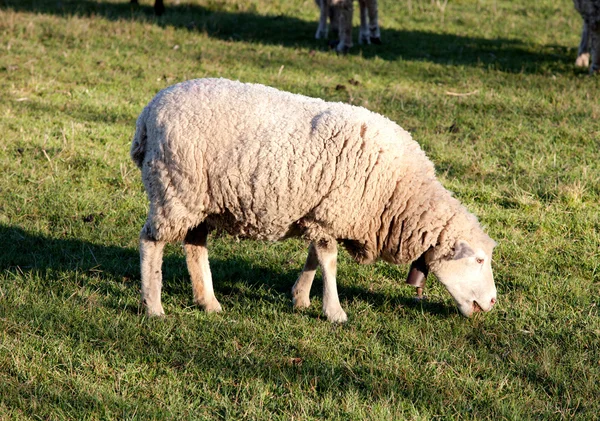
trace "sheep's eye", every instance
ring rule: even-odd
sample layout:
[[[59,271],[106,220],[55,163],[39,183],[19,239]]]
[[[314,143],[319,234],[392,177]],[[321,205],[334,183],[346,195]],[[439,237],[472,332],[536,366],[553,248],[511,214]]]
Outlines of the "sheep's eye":
[[[476,262],[479,264],[483,264],[484,260],[483,258],[476,258]]]

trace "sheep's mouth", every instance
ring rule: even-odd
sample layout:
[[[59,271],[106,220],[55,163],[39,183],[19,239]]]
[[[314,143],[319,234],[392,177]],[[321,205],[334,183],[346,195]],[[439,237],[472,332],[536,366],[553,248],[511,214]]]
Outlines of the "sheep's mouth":
[[[478,312],[482,312],[483,310],[480,306],[476,301],[473,301],[473,311],[474,313]]]

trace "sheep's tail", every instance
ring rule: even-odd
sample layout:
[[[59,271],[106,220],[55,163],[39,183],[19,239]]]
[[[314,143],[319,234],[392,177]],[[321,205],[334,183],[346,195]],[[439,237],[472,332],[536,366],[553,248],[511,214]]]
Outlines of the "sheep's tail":
[[[145,108],[138,118],[136,125],[136,129],[130,151],[131,158],[137,166],[141,169],[145,154],[146,150],[147,132],[146,124],[147,108]]]

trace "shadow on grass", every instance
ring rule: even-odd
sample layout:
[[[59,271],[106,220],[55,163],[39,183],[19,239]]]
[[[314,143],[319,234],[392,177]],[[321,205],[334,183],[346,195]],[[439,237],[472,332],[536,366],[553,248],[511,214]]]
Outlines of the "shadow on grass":
[[[46,364],[62,366],[64,359],[74,360],[77,367],[82,356],[102,354],[104,370],[101,374],[82,363],[76,376],[59,370],[52,371],[51,384],[46,376],[33,376],[29,382],[22,382],[22,374],[15,370],[5,373],[0,389],[5,404],[36,416],[49,415],[59,409],[76,415],[81,411],[124,414],[134,412],[143,418],[172,416],[171,408],[162,408],[144,393],[122,395],[108,386],[91,395],[80,385],[92,382],[97,385],[97,375],[112,384],[111,376],[141,366],[149,373],[139,378],[141,391],[167,386],[177,393],[203,393],[202,397],[217,405],[216,397],[192,386],[199,381],[220,395],[236,401],[240,392],[251,398],[258,391],[251,386],[259,379],[272,387],[273,399],[288,399],[291,388],[300,391],[315,402],[320,402],[321,396],[347,390],[364,400],[400,398],[416,400],[423,396],[443,399],[444,388],[424,383],[415,383],[400,373],[390,373],[388,367],[374,365],[367,361],[351,365],[327,359],[310,346],[300,345],[297,336],[282,334],[277,329],[258,335],[244,323],[233,322],[226,318],[188,318],[183,328],[178,318],[143,320],[74,311],[67,306],[46,308],[43,299],[19,303],[18,318],[3,327],[5,334],[19,336],[24,328],[28,347],[39,338],[45,345],[61,343],[60,353],[52,355],[50,362],[35,362],[32,371]],[[0,258],[0,270],[17,274],[38,273],[43,284],[36,288],[51,289],[52,296],[71,295],[76,277],[59,276],[61,272],[91,273],[92,290],[108,294],[123,294],[119,282],[125,282],[130,288],[138,288],[138,252],[132,248],[100,245],[72,238],[55,239],[27,232],[19,227],[0,224],[0,241],[4,246]],[[241,284],[216,279],[217,294],[239,294],[243,300],[264,299],[255,285],[266,283],[268,291],[288,292],[298,271],[274,271],[265,263],[249,261],[236,257],[228,260],[211,259],[215,277],[242,278]],[[191,294],[185,273],[184,258],[168,254],[165,259],[165,294]],[[390,302],[384,295],[351,287],[343,287],[341,292],[349,299],[365,299],[375,306]],[[402,343],[401,352],[416,365],[422,365],[425,358],[420,341]],[[382,345],[397,351],[394,332],[383,325]],[[323,324],[334,340],[345,328]],[[428,303],[423,310],[448,314],[448,309]],[[172,383],[171,373],[182,373],[186,381]],[[411,299],[399,299],[401,305],[415,306]],[[243,352],[234,346],[251,347],[251,352]],[[9,309],[0,301],[0,315]],[[114,305],[114,313],[123,312],[123,306]],[[2,321],[9,322],[15,317],[9,313]],[[27,405],[33,399],[40,408]],[[314,417],[323,416],[318,408]],[[139,374],[130,372],[133,379]]]
[[[191,31],[202,31],[212,38],[230,41],[241,41],[308,49],[326,49],[325,43],[314,40],[314,35],[317,25],[318,12],[315,6],[314,21],[307,21],[284,15],[263,15],[253,12],[224,10],[224,5],[218,2],[211,2],[209,6],[167,4],[167,13],[161,17],[154,17],[152,5],[142,6],[132,5],[126,0],[121,3],[107,3],[89,0],[4,0],[1,7],[21,12],[29,12],[65,16],[98,16],[112,21],[129,20],[150,22],[162,27],[186,28]],[[544,47],[542,51],[531,51],[534,47],[516,39],[500,38],[493,39],[420,31],[410,31],[382,28],[383,46],[353,47],[351,54],[361,54],[366,58],[378,57],[390,61],[399,59],[430,62],[440,64],[462,65],[494,68],[500,71],[518,73],[536,73],[542,68],[571,64],[574,48],[553,45]],[[355,27],[354,38],[358,34]]]
[[[64,272],[84,274],[83,279],[94,279],[94,290],[109,296],[120,297],[123,293],[123,287],[139,289],[139,255],[136,249],[114,246],[106,246],[72,238],[56,239],[29,233],[19,227],[0,224],[0,243],[7,246],[5,251],[0,254],[0,269],[17,274],[38,273],[49,283],[43,287],[54,289],[72,288],[61,281]],[[210,261],[217,296],[236,301],[263,301],[277,303],[283,298],[290,301],[289,312],[293,311],[291,304],[290,291],[301,269],[274,269],[263,262],[236,257],[224,259],[211,256]],[[184,258],[179,254],[166,250],[163,263],[163,297],[176,296],[178,300],[192,304],[192,294]],[[365,301],[375,308],[389,308],[390,298],[383,293],[341,284],[340,295],[342,299]],[[453,309],[439,303],[425,301],[420,303],[411,298],[394,297],[392,303],[410,308],[421,308],[427,312],[443,316],[454,313]],[[125,310],[136,313],[140,310],[136,307],[124,306],[119,300],[115,300],[114,310]],[[312,296],[321,297],[322,283],[317,277],[312,289]]]

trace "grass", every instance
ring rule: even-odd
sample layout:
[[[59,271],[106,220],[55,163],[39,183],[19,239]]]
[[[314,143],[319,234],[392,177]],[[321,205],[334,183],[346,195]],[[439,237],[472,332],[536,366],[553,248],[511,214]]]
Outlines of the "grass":
[[[318,13],[313,0],[192,0],[168,6],[164,17],[153,17],[151,0],[134,7],[125,0],[1,0],[0,9],[0,419],[345,419],[596,419],[600,409],[600,205],[600,79],[573,67],[581,22],[570,1],[458,0],[446,3],[420,0],[380,1],[383,46],[355,46],[348,56],[337,56],[313,39]],[[411,131],[435,163],[441,180],[480,218],[499,245],[493,258],[500,303],[493,312],[467,320],[461,317],[442,286],[430,279],[427,303],[415,304],[412,289],[402,284],[408,267],[357,266],[342,252],[339,267],[339,290],[350,321],[339,327],[321,320],[318,282],[310,311],[293,312],[289,291],[304,261],[306,245],[297,240],[280,243],[240,242],[228,237],[210,239],[211,262],[217,295],[226,312],[212,316],[195,308],[180,246],[168,246],[165,260],[164,319],[148,319],[140,315],[137,237],[147,209],[140,176],[127,154],[138,114],[157,91],[179,81],[211,75],[267,84],[281,89],[363,106],[385,115]]]

